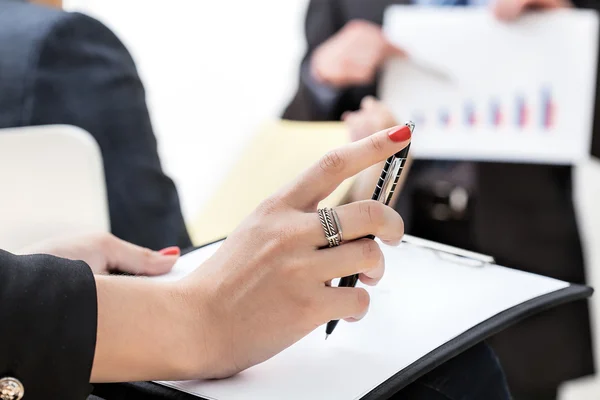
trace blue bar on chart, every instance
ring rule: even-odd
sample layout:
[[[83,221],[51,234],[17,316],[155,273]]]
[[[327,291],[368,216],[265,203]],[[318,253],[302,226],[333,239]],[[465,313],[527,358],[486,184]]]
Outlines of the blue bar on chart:
[[[555,115],[555,106],[554,102],[550,88],[547,86],[541,89],[540,116],[540,123],[542,128],[546,130],[551,129],[554,123]]]

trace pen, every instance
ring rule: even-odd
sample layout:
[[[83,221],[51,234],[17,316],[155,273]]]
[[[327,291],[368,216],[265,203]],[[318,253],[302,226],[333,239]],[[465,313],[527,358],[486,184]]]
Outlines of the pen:
[[[372,200],[380,201],[386,205],[390,202],[408,156],[410,146],[410,142],[406,147],[387,159],[373,193]],[[354,287],[360,277],[357,274],[341,278],[338,287]],[[339,320],[333,320],[328,322],[326,329],[326,340],[332,334]],[[415,125],[411,120],[404,124],[409,127],[412,135]],[[374,235],[369,235],[365,238],[375,239]]]

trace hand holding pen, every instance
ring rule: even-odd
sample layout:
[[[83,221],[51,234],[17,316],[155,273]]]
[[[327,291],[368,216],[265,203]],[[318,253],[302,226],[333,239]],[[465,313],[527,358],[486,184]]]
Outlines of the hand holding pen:
[[[401,174],[407,160],[410,147],[410,142],[406,147],[387,159],[373,193],[372,199],[380,202],[386,205],[390,203]],[[329,209],[324,210],[320,210],[320,214],[321,222],[325,231],[329,233],[328,239],[330,247],[341,244],[342,234],[336,211]],[[360,275],[354,274],[340,279],[338,287],[355,287]],[[414,123],[409,121],[402,127],[396,130],[393,134],[411,136],[415,126]],[[339,320],[332,320],[327,324],[326,331],[326,339],[332,334]],[[374,239],[374,235],[368,235],[367,238]],[[336,231],[340,237],[336,240],[335,236]],[[329,220],[331,220],[332,224],[328,224]],[[328,219],[327,213],[331,215]],[[330,238],[334,238],[332,243]]]

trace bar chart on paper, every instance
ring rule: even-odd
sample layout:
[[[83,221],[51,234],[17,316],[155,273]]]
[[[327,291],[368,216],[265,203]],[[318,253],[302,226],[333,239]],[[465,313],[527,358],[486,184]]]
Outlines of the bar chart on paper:
[[[470,99],[457,99],[459,108],[449,104],[439,106],[435,109],[416,109],[405,114],[418,125],[420,129],[442,131],[455,128],[465,130],[483,128],[492,131],[498,131],[508,128],[518,131],[527,131],[536,130],[550,135],[553,131],[557,111],[550,84],[540,87],[537,94],[528,97],[520,92],[505,100],[501,100],[498,96],[491,95],[488,99],[477,101]]]
[[[595,95],[598,37],[598,20],[596,14],[583,11],[560,11],[530,16],[512,24],[502,24],[492,18],[486,10],[421,8],[408,6],[394,6],[386,11],[384,30],[389,39],[408,53],[408,58],[390,60],[385,67],[379,90],[380,97],[400,120],[412,119],[416,125],[411,151],[416,158],[451,159],[561,164],[571,164],[588,157],[592,128]]]

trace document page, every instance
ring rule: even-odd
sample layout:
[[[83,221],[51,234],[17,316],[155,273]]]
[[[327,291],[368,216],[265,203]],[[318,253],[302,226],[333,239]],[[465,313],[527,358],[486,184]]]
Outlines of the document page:
[[[325,341],[325,326],[320,327],[303,339],[269,360],[228,379],[208,381],[157,382],[206,399],[225,400],[259,399],[286,400],[326,399],[337,400],[359,399],[395,374],[438,347],[497,314],[526,301],[568,287],[568,283],[490,264],[462,263],[424,248],[404,243],[398,247],[390,247],[380,243],[386,262],[386,275],[377,287],[367,289],[372,296],[369,314],[359,323],[340,322],[332,335]],[[219,248],[219,242],[184,256],[169,275],[152,279],[177,280],[197,268]]]

